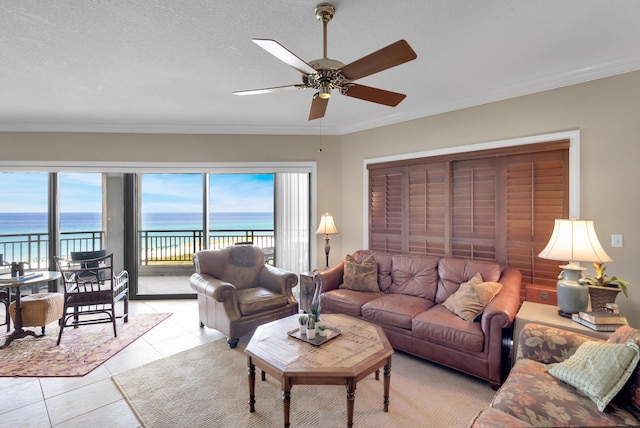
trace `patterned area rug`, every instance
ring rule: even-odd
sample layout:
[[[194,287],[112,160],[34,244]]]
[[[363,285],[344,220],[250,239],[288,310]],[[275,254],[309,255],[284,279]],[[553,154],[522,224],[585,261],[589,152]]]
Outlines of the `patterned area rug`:
[[[6,348],[0,350],[0,376],[33,377],[58,377],[83,376],[90,372],[157,325],[171,315],[166,312],[161,314],[130,314],[128,323],[124,323],[119,319],[117,326],[117,339],[113,335],[113,328],[111,324],[101,324],[85,326],[76,329],[72,328],[65,328],[60,346],[56,346],[59,327],[55,324],[47,325],[46,336],[38,338],[28,337],[14,341]],[[0,343],[4,343],[7,333],[0,335]],[[39,335],[40,327],[34,329]]]
[[[250,414],[248,401],[247,358],[243,351],[247,343],[246,335],[235,350],[228,348],[225,340],[219,340],[118,374],[112,377],[144,426],[150,428],[178,427],[283,427],[282,393],[280,383],[269,375],[263,383],[258,370],[256,378],[256,412]],[[488,405],[495,393],[487,383],[466,375],[396,351],[392,360],[390,403],[389,412],[383,412],[383,381],[370,376],[358,382],[355,397],[354,427],[466,427],[478,411]],[[291,392],[291,427],[334,427],[346,425],[346,390],[344,386],[331,386],[295,385]]]

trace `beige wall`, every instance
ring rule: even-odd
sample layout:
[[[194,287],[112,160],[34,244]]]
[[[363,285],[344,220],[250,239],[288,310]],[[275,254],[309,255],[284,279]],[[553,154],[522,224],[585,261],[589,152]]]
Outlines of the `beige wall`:
[[[73,161],[210,162],[317,161],[318,171],[317,216],[326,211],[333,213],[340,234],[332,237],[331,264],[363,245],[363,164],[365,159],[467,145],[577,129],[581,130],[581,217],[594,219],[602,244],[613,260],[607,272],[631,281],[630,298],[618,297],[618,302],[634,326],[640,327],[640,274],[635,257],[640,254],[640,229],[636,225],[640,208],[640,169],[635,165],[640,157],[640,71],[610,78],[550,91],[338,137],[323,136],[321,143],[319,137],[230,135],[179,135],[56,133],[0,133],[0,159],[20,161]],[[610,237],[613,232],[624,235],[624,248],[611,248]],[[318,238],[316,266],[324,266],[323,240]]]
[[[640,169],[637,165],[640,153],[640,71],[614,77],[435,116],[362,132],[346,136],[342,149],[342,178],[343,182],[341,251],[347,253],[362,247],[364,237],[362,231],[363,207],[361,196],[363,192],[363,163],[365,159],[488,142],[579,129],[581,141],[580,217],[594,220],[601,243],[613,260],[608,266],[607,274],[621,277],[632,283],[629,300],[619,295],[617,301],[634,327],[640,327],[640,271],[637,258],[640,254],[640,227],[636,224],[640,219]],[[611,237],[613,233],[624,235],[624,248],[611,248]]]

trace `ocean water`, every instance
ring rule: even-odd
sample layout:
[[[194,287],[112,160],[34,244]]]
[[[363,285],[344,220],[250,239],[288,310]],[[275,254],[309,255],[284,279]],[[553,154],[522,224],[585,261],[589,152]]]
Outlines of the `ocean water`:
[[[210,225],[212,230],[273,230],[273,213],[267,212],[251,212],[247,213],[210,213]],[[142,230],[200,230],[202,226],[202,215],[198,213],[145,213],[142,218]],[[47,219],[47,213],[0,213],[0,235],[11,235],[31,233],[46,233],[48,228]],[[81,232],[102,230],[101,213],[60,213],[60,232]]]

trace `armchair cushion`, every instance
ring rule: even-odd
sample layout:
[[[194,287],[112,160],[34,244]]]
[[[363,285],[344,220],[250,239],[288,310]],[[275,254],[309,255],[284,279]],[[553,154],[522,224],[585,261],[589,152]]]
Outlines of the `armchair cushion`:
[[[249,315],[266,311],[287,305],[288,301],[286,296],[272,291],[262,287],[253,288],[241,290],[237,290],[237,296],[239,308],[242,315]]]
[[[548,370],[551,375],[571,385],[592,399],[600,411],[604,411],[608,404],[622,388],[633,372],[640,358],[640,351],[637,343],[632,341],[625,344],[608,343],[604,342],[588,341],[581,345],[573,355],[563,362],[551,365]]]

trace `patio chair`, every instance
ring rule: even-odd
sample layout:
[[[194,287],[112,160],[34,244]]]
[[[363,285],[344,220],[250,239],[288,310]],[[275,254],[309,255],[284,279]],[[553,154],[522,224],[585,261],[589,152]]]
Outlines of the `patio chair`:
[[[72,261],[82,261],[91,260],[103,257],[107,255],[107,250],[95,250],[93,251],[85,251],[71,252],[70,255]],[[103,275],[104,271],[100,272],[96,270],[97,266],[94,262],[88,262],[82,265],[85,268],[93,268],[95,269],[84,275],[83,279],[90,279],[97,278],[101,280],[98,275]]]
[[[64,307],[57,344],[59,345],[65,327],[78,327],[84,325],[107,323],[112,323],[113,327],[114,337],[117,337],[117,329],[116,320],[121,318],[124,322],[128,322],[129,281],[128,272],[124,270],[115,275],[113,268],[113,253],[93,259],[77,260],[70,261],[57,257],[55,258],[58,268],[62,275],[64,290]],[[123,300],[123,313],[116,316],[116,304]]]
[[[6,329],[8,333],[10,330],[10,326],[11,320],[9,311],[10,301],[10,288],[0,289],[0,301],[5,307],[5,320],[4,324],[6,324]],[[0,254],[0,268],[6,265],[3,258],[3,254]]]

